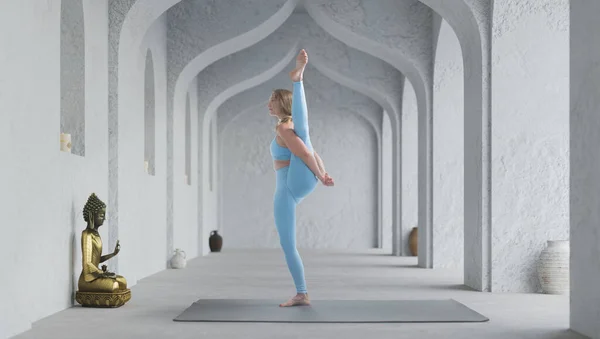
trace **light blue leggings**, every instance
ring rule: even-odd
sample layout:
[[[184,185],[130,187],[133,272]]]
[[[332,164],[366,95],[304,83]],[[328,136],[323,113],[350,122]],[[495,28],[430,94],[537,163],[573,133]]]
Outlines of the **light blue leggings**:
[[[298,293],[307,293],[303,264],[296,247],[296,206],[309,194],[315,189],[318,180],[314,174],[301,159],[292,154],[289,166],[276,170],[276,190],[274,196],[274,217],[281,244],[289,270],[292,276]],[[302,82],[293,82],[292,117],[295,132],[312,153],[313,149],[309,136],[308,115],[306,102]]]

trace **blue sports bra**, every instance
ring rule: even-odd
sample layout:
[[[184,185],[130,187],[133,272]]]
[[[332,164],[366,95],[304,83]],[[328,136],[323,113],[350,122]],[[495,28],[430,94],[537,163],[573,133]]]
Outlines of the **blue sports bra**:
[[[276,160],[290,160],[291,156],[291,152],[288,148],[280,146],[276,141],[276,138],[274,138],[271,143],[270,147],[270,151],[273,159]]]

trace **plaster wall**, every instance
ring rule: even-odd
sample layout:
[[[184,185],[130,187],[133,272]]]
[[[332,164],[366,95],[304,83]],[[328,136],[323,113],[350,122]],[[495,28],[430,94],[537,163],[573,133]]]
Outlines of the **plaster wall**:
[[[121,107],[134,106],[131,102],[135,100],[131,93],[127,94],[128,89],[135,91],[137,83],[135,79],[129,79],[125,76],[121,77],[120,75],[134,75],[136,72],[125,72],[120,69],[136,70],[139,64],[138,49],[131,46],[131,41],[125,41],[132,38],[131,32],[122,29],[127,15],[136,0],[108,0],[108,41],[109,45],[108,66],[109,74],[108,83],[109,91],[108,102],[109,106],[108,119],[108,145],[109,149],[108,154],[109,159],[108,174],[109,194],[107,200],[107,210],[111,212],[107,214],[108,241],[115,243],[119,237],[119,141],[120,137],[119,130],[119,111]],[[108,261],[108,269],[112,271],[119,271],[120,255]],[[125,60],[130,62],[129,66],[123,63],[119,63]],[[125,102],[128,98],[132,98],[126,106]],[[131,80],[126,87],[127,80]],[[121,39],[125,40],[121,44]]]
[[[389,0],[374,2],[361,0],[351,1],[335,0],[337,1],[316,2],[307,8],[317,8],[331,20],[349,29],[360,36],[365,37],[377,43],[400,53],[414,65],[423,78],[427,78],[432,73],[429,66],[432,59],[431,32],[431,10],[417,0],[413,0],[400,2]]]
[[[319,74],[313,68],[306,71],[305,84],[311,127],[311,137],[314,146],[324,160],[327,170],[336,180],[336,186],[330,189],[320,185],[314,193],[300,204],[297,211],[298,246],[303,248],[362,249],[376,247],[377,237],[377,132],[369,118],[381,125],[381,108],[371,100],[355,92],[344,88]],[[263,106],[246,111],[227,124],[220,139],[222,143],[222,173],[223,201],[227,206],[236,206],[236,213],[223,213],[223,223],[228,247],[279,247],[279,242],[273,220],[272,203],[275,177],[268,146],[274,135],[274,121]],[[259,102],[270,93],[275,82],[269,82],[250,91],[256,96],[239,95],[242,103],[244,97]],[[277,83],[278,87],[290,88],[289,80]],[[333,130],[325,127],[334,124],[340,127]],[[369,117],[361,119],[361,113]],[[234,108],[228,105],[222,109]],[[356,165],[347,166],[354,161]],[[327,96],[322,94],[327,89]]]
[[[131,214],[131,220],[123,219],[123,229],[132,229],[135,243],[135,264],[138,269],[137,276],[141,279],[165,268],[165,258],[163,250],[166,245],[165,236],[166,232],[167,204],[166,180],[167,176],[166,103],[167,84],[166,79],[167,72],[166,65],[166,18],[163,16],[152,25],[141,45],[138,56],[141,65],[145,65],[145,59],[148,52],[152,55],[152,72],[146,69],[139,69],[137,75],[143,77],[137,77],[136,96],[137,100],[135,109],[125,111],[124,116],[130,118],[132,129],[128,130],[121,130],[128,136],[121,141],[135,147],[131,149],[131,162],[124,162],[122,166],[131,166],[131,177],[122,182],[119,190],[132,192],[133,201],[122,200],[123,204],[128,204],[128,208],[135,209],[135,214]],[[145,158],[145,107],[154,104],[154,138],[149,139],[154,141],[154,175],[148,174],[144,172],[143,162]],[[154,98],[144,96],[147,83],[154,88]],[[145,241],[140,244],[139,238],[142,233]],[[130,184],[137,181],[136,187]],[[124,209],[124,215],[130,215]]]
[[[0,232],[0,255],[7,259],[3,269],[11,274],[0,280],[0,288],[4,291],[27,291],[27,293],[8,293],[0,305],[0,338],[9,337],[30,328],[32,322],[69,307],[73,304],[73,297],[81,267],[80,233],[85,227],[81,212],[89,194],[94,192],[105,201],[108,194],[107,86],[108,24],[106,3],[84,0],[82,13],[74,14],[77,22],[84,22],[84,32],[85,40],[96,42],[85,46],[85,60],[72,60],[73,64],[85,64],[85,157],[59,151],[59,138],[61,122],[61,42],[61,1],[38,2],[22,1],[1,2],[0,7],[0,43],[9,53],[0,53],[0,124],[3,138],[0,149],[5,166],[0,166],[0,210],[6,223]],[[103,239],[107,239],[107,229],[100,229]],[[31,92],[36,94],[35,100],[31,100]],[[38,58],[44,55],[43,62]]]
[[[418,219],[418,134],[418,112],[416,95],[412,85],[409,81],[405,81],[402,105],[402,207],[402,228],[403,234],[402,238],[405,244],[404,249],[404,255],[411,255],[408,243],[410,233],[413,227],[417,227]]]
[[[393,174],[393,163],[392,144],[393,140],[392,131],[392,124],[388,115],[384,113],[382,118],[381,135],[381,153],[382,157],[381,166],[382,183],[381,216],[382,239],[381,248],[387,252],[392,252],[393,208],[392,200],[393,192],[392,176]]]
[[[213,194],[217,197],[218,201],[209,201],[204,204],[210,203],[218,212],[208,217],[217,219],[211,219],[215,225],[218,223],[221,234],[227,236],[228,231],[225,227],[223,220],[230,209],[230,204],[225,200],[226,196],[223,192],[225,178],[225,172],[223,172],[224,160],[223,162],[224,153],[223,149],[224,145],[223,139],[228,137],[224,130],[231,124],[236,124],[237,117],[250,111],[264,109],[267,104],[269,96],[272,90],[276,88],[284,88],[289,85],[289,76],[283,71],[279,71],[275,75],[271,75],[268,70],[262,74],[262,78],[257,81],[255,85],[233,96],[218,106],[217,111],[211,120],[211,124],[216,123],[216,129],[213,134],[209,138],[216,136],[218,166],[217,185],[216,190]],[[267,168],[271,168],[268,163],[260,163]],[[288,62],[288,66],[292,67],[292,62]],[[208,233],[210,230],[205,228],[204,231]],[[286,67],[279,67],[283,70]]]
[[[300,12],[292,15],[273,33],[253,46],[228,56],[206,67],[198,76],[200,111],[206,110],[205,114],[209,114],[217,104],[241,86],[247,86],[251,82],[259,81],[277,68],[285,68],[287,61],[293,59],[300,47],[309,49],[310,63],[334,79],[347,83],[361,91],[376,93],[376,99],[394,110],[401,98],[402,75],[392,67],[369,55],[350,48],[330,36],[315,24],[311,17]],[[204,232],[207,238],[210,230],[223,227],[217,218],[213,204],[216,201],[209,188],[205,192],[208,196],[202,201],[204,212],[202,216]],[[207,177],[210,183],[210,172]],[[268,50],[268,54],[263,53]]]
[[[297,20],[290,20],[284,24],[276,31],[254,45],[219,60],[202,70],[197,77],[198,115],[200,119],[198,128],[203,128],[204,116],[218,107],[218,103],[226,98],[228,90],[249,79],[260,77],[274,67],[281,68],[289,63],[296,53],[297,39],[294,35],[299,23]],[[206,163],[201,162],[207,173],[203,173],[201,167],[198,174],[202,179],[199,185],[199,191],[202,196],[199,217],[201,221],[201,230],[202,248],[200,253],[206,254],[208,250],[208,238],[212,230],[220,229],[220,219],[218,218],[217,187],[219,172],[213,167],[217,165],[217,161],[210,161]],[[215,118],[210,120],[211,126],[208,131],[207,144],[200,140],[201,149],[199,154],[201,158],[203,151],[207,152],[207,159],[217,159],[219,145],[218,143]],[[269,95],[260,98],[264,100]]]
[[[491,36],[492,0],[468,0],[452,2],[446,2],[431,0],[420,0],[444,18],[454,30],[460,42],[463,58],[465,96],[464,97],[465,114],[464,127],[464,151],[465,157],[464,174],[464,209],[465,248],[464,279],[467,286],[482,291],[490,291],[491,281],[491,190],[491,68]]]
[[[593,339],[600,339],[600,295],[597,290],[600,285],[600,236],[599,226],[600,216],[598,207],[600,203],[600,155],[597,148],[600,143],[600,134],[598,130],[600,126],[600,96],[600,37],[597,33],[600,29],[600,22],[596,14],[600,12],[600,3],[581,0],[571,0],[570,5],[570,119],[570,172],[570,238],[571,244],[570,277],[571,290],[570,295],[570,328]]]
[[[419,185],[419,196],[421,200],[418,204],[421,234],[420,240],[423,250],[419,260],[419,267],[432,267],[432,245],[431,241],[432,223],[432,121],[431,69],[432,53],[432,13],[428,7],[416,1],[397,2],[391,1],[376,2],[354,1],[340,1],[328,2],[320,1],[318,2],[307,2],[305,6],[309,14],[330,34],[352,47],[377,57],[392,65],[406,76],[412,84],[417,97],[419,113],[419,154],[418,163],[420,176]],[[399,254],[401,246],[395,245],[393,254]],[[398,179],[393,185],[399,190],[401,185]],[[401,240],[395,238],[393,243],[397,243]]]
[[[492,196],[492,292],[536,292],[540,290],[537,272],[538,259],[548,240],[561,240],[569,238],[569,162],[569,122],[568,118],[569,102],[569,2],[564,0],[497,1],[494,6],[492,45],[492,114],[493,128],[492,141],[493,169]]]
[[[183,141],[173,146],[179,148],[177,153],[181,154],[182,166],[178,166],[178,171],[174,171],[174,213],[173,218],[174,222],[173,243],[174,249],[180,248],[190,254],[188,258],[196,257],[198,253],[198,204],[199,204],[197,187],[199,178],[197,174],[198,154],[198,118],[197,109],[198,105],[197,96],[197,86],[196,82],[192,82],[186,96],[186,102],[189,97],[189,108],[187,102],[184,107],[190,110],[189,130],[190,132],[191,146],[187,156],[191,157],[190,170],[191,178],[188,178],[186,183],[185,158],[186,154],[185,141],[186,119],[181,119],[181,124],[175,124],[174,136]]]
[[[83,11],[83,2],[75,0],[62,0],[61,5],[61,34],[60,45],[61,51],[61,112],[60,131],[71,135],[72,148],[71,152],[81,156],[85,156],[85,43],[85,35]]]
[[[456,35],[446,21],[442,19],[437,44],[434,71],[434,113],[434,174],[433,260],[434,268],[442,268],[463,269],[464,239],[464,148],[463,144],[464,134],[464,110],[463,65],[460,45]]]
[[[128,88],[131,98],[119,107],[118,123],[118,180],[118,238],[122,247],[118,263],[118,272],[126,277],[130,286],[135,285],[139,279],[159,271],[165,268],[165,261],[163,249],[165,249],[166,195],[166,28],[165,17],[161,17],[150,29],[146,38],[134,56],[138,62],[128,70],[129,79],[136,85]],[[149,98],[145,98],[146,80],[151,82],[154,87],[155,119],[155,175],[146,174],[144,168],[146,142],[145,129],[145,107]],[[146,59],[148,51],[152,54],[154,79],[146,79]],[[145,241],[139,241],[142,234]]]
[[[259,41],[279,26],[291,12],[292,6],[286,6],[284,1],[266,3],[264,0],[255,0],[241,4],[233,1],[225,1],[206,3],[190,1],[179,2],[168,10],[169,24],[168,46],[169,54],[169,67],[168,78],[169,118],[173,125],[173,134],[168,136],[168,140],[173,143],[172,163],[174,204],[181,200],[177,191],[178,173],[182,172],[184,167],[184,137],[175,132],[182,129],[184,124],[185,94],[196,75],[209,65],[223,57]],[[216,199],[209,194],[208,169],[199,173],[200,184],[197,195],[201,197],[200,201],[209,205],[202,205],[200,211],[179,211],[187,216],[180,220],[185,223],[188,214],[195,213],[195,219],[202,217],[201,225],[203,242],[207,242],[209,230],[216,227],[216,208],[209,206]],[[173,248],[173,241],[170,234],[178,227],[177,207],[174,207],[172,225],[168,225],[168,247]],[[209,132],[207,121],[201,121],[197,128],[202,139]],[[201,164],[209,164],[208,158],[203,158],[205,148],[202,152],[194,150],[194,156],[202,160]],[[207,147],[208,142],[202,141],[198,147]],[[200,120],[204,118],[204,112],[199,108]],[[202,253],[207,253],[207,248],[201,248]],[[195,166],[201,165],[196,161]]]

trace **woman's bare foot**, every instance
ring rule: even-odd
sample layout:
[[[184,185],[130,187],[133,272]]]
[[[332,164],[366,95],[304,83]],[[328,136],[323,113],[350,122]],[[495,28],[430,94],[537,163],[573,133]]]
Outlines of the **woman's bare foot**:
[[[306,65],[308,61],[308,57],[307,53],[303,48],[298,55],[296,59],[296,66],[290,73],[290,77],[293,82],[298,82],[303,80],[303,73]]]
[[[308,294],[304,293],[298,293],[298,294],[286,302],[279,305],[281,307],[302,306],[310,305],[310,300]]]

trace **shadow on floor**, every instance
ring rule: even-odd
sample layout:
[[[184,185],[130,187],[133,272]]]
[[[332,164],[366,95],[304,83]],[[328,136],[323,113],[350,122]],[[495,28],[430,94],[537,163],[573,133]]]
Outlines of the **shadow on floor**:
[[[422,285],[418,285],[419,288],[427,289],[440,290],[444,290],[463,291],[476,291],[476,290],[468,286],[461,284],[442,284],[430,285],[424,284]]]
[[[515,332],[515,337],[524,338],[533,338],[556,339],[588,339],[588,337],[583,336],[569,329],[555,330],[548,330],[546,331],[538,329],[533,330],[520,330],[517,332]]]
[[[414,264],[398,264],[384,263],[380,264],[374,263],[336,263],[335,267],[356,268],[410,268],[421,269],[418,265]]]

